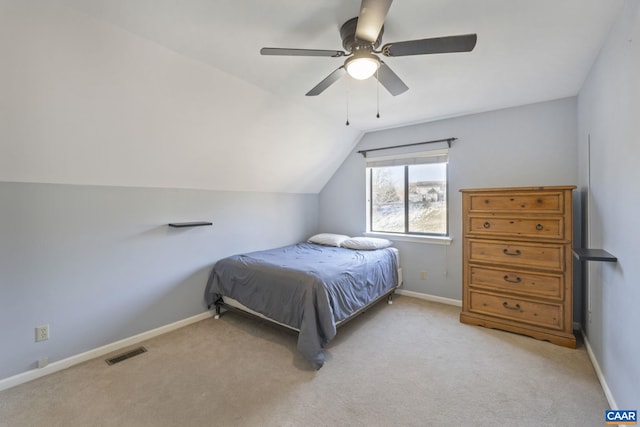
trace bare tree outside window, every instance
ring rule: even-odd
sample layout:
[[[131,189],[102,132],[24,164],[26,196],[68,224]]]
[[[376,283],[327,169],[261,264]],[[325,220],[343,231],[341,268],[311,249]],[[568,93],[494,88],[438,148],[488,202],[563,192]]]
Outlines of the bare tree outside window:
[[[373,168],[371,172],[372,176],[371,197],[372,202],[371,223],[372,230],[394,232],[404,232],[404,218],[405,214],[404,197],[404,166],[389,167]]]

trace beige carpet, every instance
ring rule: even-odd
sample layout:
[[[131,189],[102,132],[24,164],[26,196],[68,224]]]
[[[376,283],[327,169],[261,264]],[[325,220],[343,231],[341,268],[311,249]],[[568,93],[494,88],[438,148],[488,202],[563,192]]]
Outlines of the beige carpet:
[[[458,320],[459,308],[396,295],[393,306],[382,303],[342,328],[326,352],[326,365],[319,371],[311,370],[296,350],[296,336],[233,313],[227,313],[219,320],[209,319],[145,342],[148,352],[109,367],[102,357],[0,393],[0,426],[355,426],[603,426],[607,402],[583,346],[573,350],[510,333],[460,324]]]

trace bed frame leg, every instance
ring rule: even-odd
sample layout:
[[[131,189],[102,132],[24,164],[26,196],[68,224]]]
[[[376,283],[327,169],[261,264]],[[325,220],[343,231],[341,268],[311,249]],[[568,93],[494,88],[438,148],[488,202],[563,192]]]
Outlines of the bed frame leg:
[[[387,302],[389,305],[393,304],[393,294],[389,294],[387,298]]]
[[[215,302],[215,312],[214,319],[220,319],[221,315],[221,307],[219,303],[220,300],[219,300]]]

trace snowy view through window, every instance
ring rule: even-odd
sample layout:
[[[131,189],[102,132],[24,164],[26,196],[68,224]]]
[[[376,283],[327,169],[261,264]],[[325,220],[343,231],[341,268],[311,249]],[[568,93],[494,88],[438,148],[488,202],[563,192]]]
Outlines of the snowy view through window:
[[[371,168],[371,231],[405,233],[447,235],[447,182],[446,163],[433,163],[416,165],[380,167]],[[408,184],[408,191],[406,195],[405,174]]]

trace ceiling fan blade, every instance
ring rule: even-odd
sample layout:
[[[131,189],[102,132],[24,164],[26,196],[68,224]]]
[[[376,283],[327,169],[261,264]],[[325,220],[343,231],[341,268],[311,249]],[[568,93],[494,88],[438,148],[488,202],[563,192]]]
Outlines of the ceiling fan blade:
[[[468,52],[473,50],[477,41],[477,34],[466,34],[453,36],[406,41],[385,44],[381,50],[382,54],[389,57],[406,56],[410,55],[431,54],[457,52]]]
[[[356,31],[356,39],[363,41],[373,43],[377,40],[381,29],[392,2],[392,0],[362,0]]]
[[[334,71],[330,74],[306,94],[306,96],[317,96],[334,83],[341,77],[346,73],[344,66],[340,66],[339,68]]]
[[[391,95],[396,96],[403,93],[409,89],[404,82],[381,60],[377,75],[378,81],[384,86]]]
[[[260,49],[260,55],[296,56],[308,56],[331,57],[340,57],[345,55],[346,53],[342,51],[328,50],[307,49],[285,48],[265,48]]]

